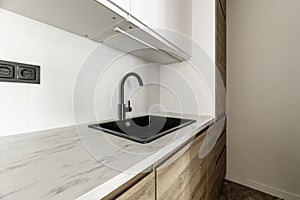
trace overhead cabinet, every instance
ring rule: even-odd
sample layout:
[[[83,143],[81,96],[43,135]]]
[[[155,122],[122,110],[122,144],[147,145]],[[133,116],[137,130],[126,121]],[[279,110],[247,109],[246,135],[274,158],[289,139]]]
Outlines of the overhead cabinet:
[[[130,10],[131,3],[137,3],[129,0],[52,0],[10,0],[8,1],[1,1],[0,7],[16,13],[53,26],[75,34],[120,50],[127,53],[132,54],[150,62],[165,64],[179,62],[190,59],[189,53],[178,47],[181,46],[179,41],[177,47],[174,41],[171,42],[165,37],[147,26],[136,17],[131,17]],[[163,20],[170,18],[167,13],[163,16],[161,11],[160,19]],[[151,7],[154,8],[159,9],[159,5]],[[140,16],[141,18],[146,20],[147,18]],[[142,2],[147,3],[147,1]],[[145,7],[140,8],[144,9]]]
[[[125,11],[125,12],[130,13],[130,0],[108,0],[111,2],[116,6],[120,8]]]
[[[190,38],[192,37],[192,0],[150,0],[152,1],[144,0],[131,0],[131,10],[129,20],[133,22],[137,20],[143,23],[144,26],[150,28],[154,30],[160,35],[165,38],[180,51],[187,56],[191,55],[191,42]]]
[[[50,25],[64,30],[75,34],[80,36],[92,39],[96,37],[102,31],[109,28],[113,25],[118,23],[129,15],[119,9],[117,14],[112,13],[109,9],[102,5],[98,2],[93,0],[25,0],[10,0],[8,1],[1,1],[0,7],[16,13]],[[109,6],[108,2],[106,5]]]

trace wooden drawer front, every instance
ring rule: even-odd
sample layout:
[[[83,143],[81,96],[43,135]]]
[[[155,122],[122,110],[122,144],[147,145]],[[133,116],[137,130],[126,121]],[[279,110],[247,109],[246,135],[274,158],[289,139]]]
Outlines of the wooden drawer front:
[[[216,193],[219,194],[220,194],[220,193],[222,189],[223,182],[226,172],[226,146],[222,152],[221,156],[218,161],[216,167],[217,176],[216,179]]]
[[[212,161],[216,162],[217,162],[217,161],[221,155],[221,154],[223,150],[226,145],[226,132],[223,132],[223,133],[219,139],[216,146],[216,155],[214,156],[214,160]]]
[[[138,182],[125,192],[115,199],[120,200],[141,200],[139,199],[148,200],[155,200],[155,172],[152,172],[140,181]]]
[[[208,157],[208,162],[209,164],[208,169],[209,167],[208,171],[211,171],[209,170],[210,168],[214,169],[214,165],[215,166],[218,159],[221,155],[223,149],[226,145],[226,132],[224,132],[221,136],[217,142],[217,143],[210,153],[209,152],[207,159]]]
[[[175,161],[168,165],[165,165],[157,169],[157,199],[172,199],[176,200],[181,199],[205,199],[206,195],[207,173],[207,163],[206,159],[200,159],[199,154],[200,148],[203,142],[204,133],[196,138],[193,142],[188,145],[186,150],[185,150],[182,155],[182,151],[174,155]]]
[[[207,200],[218,200],[222,189],[223,181],[225,176],[226,170],[226,148],[224,148],[224,150],[221,155],[221,156],[216,165],[214,175],[209,179],[208,184],[208,193],[207,191],[208,196]]]
[[[208,162],[208,167],[207,171],[208,175],[207,196],[208,194],[207,199],[210,200],[215,200],[218,198],[219,194],[218,190],[216,189],[219,184],[221,177],[223,177],[221,182],[222,182],[226,171],[226,132],[224,132],[213,149],[210,153],[207,158]]]

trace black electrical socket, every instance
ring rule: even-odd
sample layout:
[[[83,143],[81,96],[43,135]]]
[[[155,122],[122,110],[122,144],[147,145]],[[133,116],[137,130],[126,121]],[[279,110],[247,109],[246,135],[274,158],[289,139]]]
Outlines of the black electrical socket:
[[[31,67],[29,67],[19,66],[18,69],[18,79],[25,80],[35,80],[36,78],[36,69]]]
[[[6,61],[1,61],[0,59],[0,81],[5,82],[14,82],[25,83],[40,84],[40,66],[27,64],[14,62]]]
[[[12,65],[6,64],[2,63],[4,64],[0,64],[0,78],[7,79],[14,79],[15,77],[15,67]]]

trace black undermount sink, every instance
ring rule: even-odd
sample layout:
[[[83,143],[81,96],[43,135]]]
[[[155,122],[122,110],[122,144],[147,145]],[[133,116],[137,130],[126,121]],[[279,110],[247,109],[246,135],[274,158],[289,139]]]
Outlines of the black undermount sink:
[[[114,121],[89,125],[90,128],[101,130],[107,133],[111,134],[131,140],[140,143],[148,143],[156,139],[174,131],[182,128],[195,122],[195,120],[168,117],[148,115],[146,116],[137,117],[133,118],[129,118],[124,120]]]

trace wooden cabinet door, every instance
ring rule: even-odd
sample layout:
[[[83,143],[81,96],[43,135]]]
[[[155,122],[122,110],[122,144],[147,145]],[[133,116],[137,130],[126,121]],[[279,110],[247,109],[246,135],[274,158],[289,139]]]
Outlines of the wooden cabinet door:
[[[217,196],[219,197],[222,190],[223,182],[224,178],[226,174],[226,149],[225,147],[219,156],[216,165],[216,181],[215,188]]]
[[[170,200],[172,199],[176,200],[197,199],[205,199],[206,195],[207,173],[206,171],[207,167],[207,163],[206,159],[199,159],[199,152],[204,139],[205,133],[204,133],[199,136],[192,142],[184,148],[174,155],[165,163],[157,169],[156,174],[156,181],[157,199],[160,200],[166,199]]]
[[[131,187],[117,198],[114,199],[118,200],[155,200],[155,172],[152,172],[144,178]]]
[[[219,197],[222,187],[223,180],[225,176],[226,170],[226,132],[224,132],[211,152],[208,154],[207,159],[207,168],[208,166],[207,173],[207,179],[208,177],[207,186],[207,200],[217,200]]]

